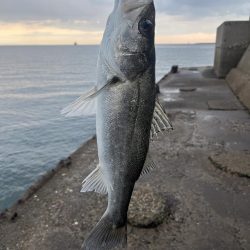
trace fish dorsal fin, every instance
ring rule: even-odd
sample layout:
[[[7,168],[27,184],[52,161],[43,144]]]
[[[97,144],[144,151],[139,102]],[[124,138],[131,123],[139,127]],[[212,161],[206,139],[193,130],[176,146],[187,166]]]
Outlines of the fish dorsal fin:
[[[158,133],[162,133],[165,131],[172,130],[173,128],[173,127],[168,117],[158,99],[156,99],[155,107],[153,117],[151,128],[151,137],[150,135],[151,140],[154,140]]]
[[[156,167],[156,166],[150,154],[151,153],[148,153],[145,161],[143,169],[141,173],[141,176],[143,176],[151,172],[151,170],[155,169]]]
[[[96,113],[96,97],[107,87],[111,84],[116,83],[120,80],[119,78],[115,76],[108,81],[107,82],[104,86],[99,89],[97,89],[97,87],[92,88],[91,90],[85,93],[76,100],[61,111],[61,115],[62,114],[68,117],[78,116],[82,116],[95,115]]]
[[[82,187],[81,192],[94,192],[102,194],[107,194],[108,190],[107,186],[104,180],[104,177],[101,170],[100,166],[98,165],[94,171],[93,171],[86,177],[82,183]]]

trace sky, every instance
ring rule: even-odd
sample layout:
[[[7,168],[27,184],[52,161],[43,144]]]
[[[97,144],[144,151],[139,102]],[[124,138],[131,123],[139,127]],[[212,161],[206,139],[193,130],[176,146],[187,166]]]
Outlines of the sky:
[[[47,44],[72,44],[76,42],[79,44],[99,44],[105,27],[107,17],[112,10],[114,0],[0,0],[0,45],[27,45],[32,44],[36,45]],[[156,43],[160,44],[193,43],[210,43],[215,42],[216,28],[225,21],[234,20],[249,20],[250,10],[250,0],[155,0],[156,10]]]

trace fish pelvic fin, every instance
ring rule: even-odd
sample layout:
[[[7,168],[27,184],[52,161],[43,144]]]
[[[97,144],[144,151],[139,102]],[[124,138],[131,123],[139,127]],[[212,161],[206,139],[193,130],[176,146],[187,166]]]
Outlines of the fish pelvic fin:
[[[127,244],[127,225],[125,224],[126,225],[120,227],[116,227],[112,222],[108,214],[104,215],[102,218],[91,232],[83,244],[81,250],[106,250],[117,249],[126,248]]]
[[[100,165],[98,165],[95,170],[90,173],[83,181],[82,183],[82,187],[81,192],[94,192],[102,194],[107,194],[108,192],[108,185],[105,183],[104,178]]]
[[[150,154],[148,153],[145,161],[144,166],[142,170],[141,175],[142,176],[149,174],[152,170],[156,168],[156,166]]]
[[[173,130],[173,127],[170,120],[169,119],[158,99],[156,99],[155,107],[153,117],[151,128],[150,135],[151,140],[154,140],[158,133],[162,133],[165,131]]]

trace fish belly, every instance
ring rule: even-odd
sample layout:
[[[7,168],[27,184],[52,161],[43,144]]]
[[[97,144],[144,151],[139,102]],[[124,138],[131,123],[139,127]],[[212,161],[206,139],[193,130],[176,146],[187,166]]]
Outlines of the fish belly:
[[[151,124],[154,107],[155,98],[154,93],[154,89],[139,83],[127,83],[116,86],[112,86],[108,89],[104,91],[98,99],[97,108],[97,128],[98,154],[101,168],[106,182],[112,187],[108,192],[109,196],[108,201],[108,208],[109,214],[113,214],[114,224],[119,226],[126,223],[127,210],[134,186],[135,182],[139,177],[145,161],[148,150]]]

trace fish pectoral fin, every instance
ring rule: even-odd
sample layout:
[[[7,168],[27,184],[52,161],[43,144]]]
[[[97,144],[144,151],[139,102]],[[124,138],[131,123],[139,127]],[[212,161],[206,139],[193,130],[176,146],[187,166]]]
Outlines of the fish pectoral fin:
[[[85,116],[92,115],[96,114],[96,101],[94,97],[95,97],[96,91],[97,93],[96,87],[92,88],[92,89],[81,96],[76,100],[70,104],[61,111],[61,114],[67,116],[65,117],[81,116]]]
[[[151,172],[151,170],[155,169],[156,167],[156,166],[150,154],[148,153],[145,161],[144,166],[141,173],[141,176],[143,176]]]
[[[153,117],[151,128],[150,135],[151,140],[153,140],[156,135],[156,138],[158,133],[162,133],[165,131],[172,130],[173,128],[173,127],[168,117],[158,99],[156,99],[155,107]]]
[[[117,77],[115,76],[108,80],[107,82],[104,86],[99,89],[98,90],[96,86],[81,96],[76,100],[66,107],[61,111],[61,114],[67,116],[65,117],[82,116],[95,115],[96,113],[96,98],[105,88],[111,84],[117,83],[117,82],[121,80]]]
[[[94,229],[91,232],[83,244],[81,250],[94,250],[100,249],[104,250],[115,249],[122,249],[126,248],[127,242],[127,226],[126,224],[122,226],[118,227],[117,226],[113,224],[112,220],[109,215],[105,213]]]
[[[98,165],[96,169],[87,176],[84,180],[82,184],[82,187],[81,192],[96,192],[102,194],[107,194],[107,187],[104,181],[104,178],[99,165]]]

